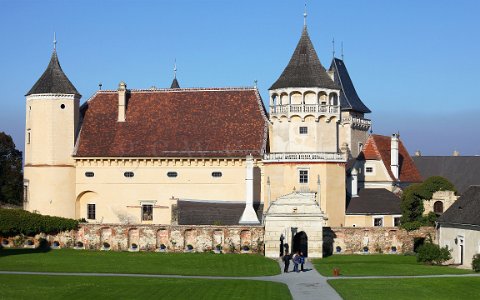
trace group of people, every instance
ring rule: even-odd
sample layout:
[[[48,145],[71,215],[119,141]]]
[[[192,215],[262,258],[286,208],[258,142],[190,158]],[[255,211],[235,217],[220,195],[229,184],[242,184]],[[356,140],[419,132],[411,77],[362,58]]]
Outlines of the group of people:
[[[284,273],[288,273],[289,271],[290,260],[292,260],[294,264],[294,266],[293,271],[298,273],[298,272],[302,271],[302,272],[306,271],[304,269],[305,257],[303,253],[303,252],[298,251],[292,256],[290,255],[288,251],[287,251],[283,257],[284,265]],[[299,264],[301,268],[299,269]]]

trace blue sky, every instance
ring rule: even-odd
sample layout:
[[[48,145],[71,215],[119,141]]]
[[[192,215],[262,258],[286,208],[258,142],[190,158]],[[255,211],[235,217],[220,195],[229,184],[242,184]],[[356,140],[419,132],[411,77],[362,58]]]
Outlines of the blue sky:
[[[115,89],[122,79],[131,88],[168,87],[172,79],[174,58],[178,66],[178,79],[182,87],[252,86],[255,79],[265,102],[268,98],[268,89],[285,67],[299,39],[303,24],[304,1],[285,0],[267,1],[202,1],[198,0],[162,1],[0,1],[0,90],[0,130],[12,134],[19,149],[23,149],[25,95],[46,68],[52,51],[53,31],[57,33],[59,59],[65,72],[83,96],[82,102],[88,99],[102,82],[104,89]],[[338,57],[340,53],[340,41],[344,43],[345,61],[360,97],[373,112],[367,116],[372,119],[374,133],[387,135],[398,131],[411,154],[419,148],[424,155],[449,155],[456,149],[463,155],[480,155],[480,98],[476,88],[480,82],[480,23],[478,19],[480,1],[415,0],[395,1],[373,0],[338,0],[334,1],[307,1],[309,33],[322,63],[328,68],[332,57],[332,37],[336,40]]]

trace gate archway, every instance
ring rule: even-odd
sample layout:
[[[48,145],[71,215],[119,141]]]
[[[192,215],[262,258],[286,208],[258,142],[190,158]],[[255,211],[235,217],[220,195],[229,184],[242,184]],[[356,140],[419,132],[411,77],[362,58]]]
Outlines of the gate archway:
[[[308,239],[307,234],[303,231],[301,231],[296,234],[293,238],[292,253],[294,253],[298,251],[302,252],[305,257],[308,257]]]

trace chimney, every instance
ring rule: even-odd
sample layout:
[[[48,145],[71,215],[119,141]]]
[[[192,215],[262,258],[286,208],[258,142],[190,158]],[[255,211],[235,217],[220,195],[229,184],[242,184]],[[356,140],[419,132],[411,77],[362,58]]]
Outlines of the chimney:
[[[460,155],[459,151],[455,150],[454,149],[453,156],[460,156]]]
[[[396,134],[392,134],[391,141],[391,170],[395,179],[398,180],[399,178],[399,135],[397,132]]]
[[[413,154],[417,157],[423,156],[422,155],[420,150],[416,150],[415,154]]]
[[[258,224],[260,223],[258,219],[257,215],[253,207],[253,203],[254,169],[254,163],[252,154],[246,157],[246,177],[245,181],[246,203],[244,211],[238,224]]]
[[[358,171],[354,168],[353,167],[351,174],[352,178],[351,183],[351,196],[354,197],[358,197]]]
[[[121,81],[119,84],[118,91],[118,122],[125,122],[126,118],[126,114],[127,98],[126,100],[127,94],[127,90],[126,88],[127,86],[125,82]]]

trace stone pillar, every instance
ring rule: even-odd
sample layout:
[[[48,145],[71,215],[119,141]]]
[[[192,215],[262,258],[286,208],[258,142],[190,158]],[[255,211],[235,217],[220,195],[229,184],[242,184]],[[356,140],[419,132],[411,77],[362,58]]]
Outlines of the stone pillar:
[[[246,202],[245,209],[240,219],[239,224],[258,224],[260,223],[258,219],[257,215],[253,207],[253,189],[254,179],[253,181],[254,173],[254,166],[253,157],[249,154],[246,158],[246,177],[245,181],[246,185]]]

